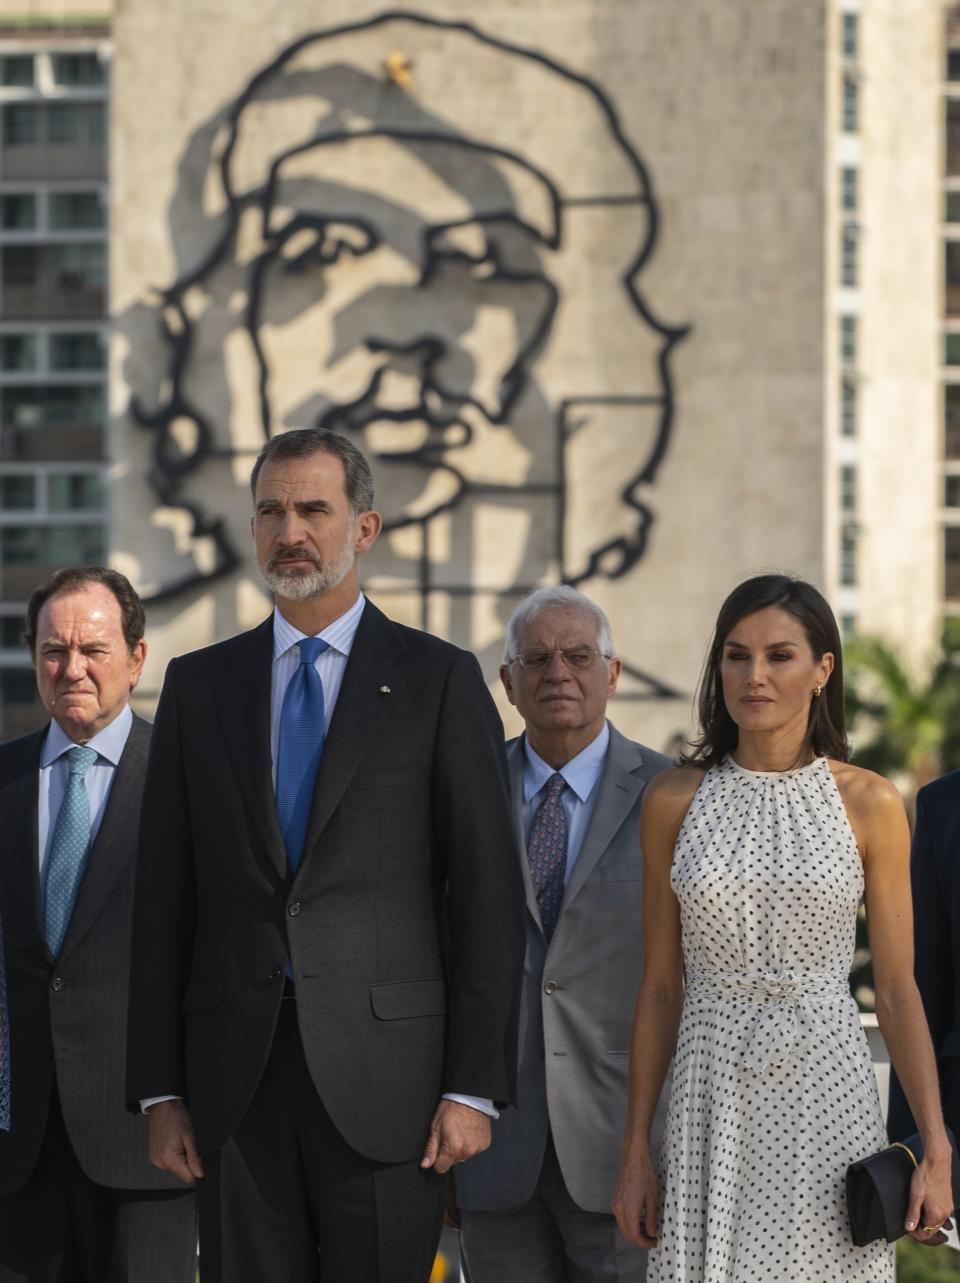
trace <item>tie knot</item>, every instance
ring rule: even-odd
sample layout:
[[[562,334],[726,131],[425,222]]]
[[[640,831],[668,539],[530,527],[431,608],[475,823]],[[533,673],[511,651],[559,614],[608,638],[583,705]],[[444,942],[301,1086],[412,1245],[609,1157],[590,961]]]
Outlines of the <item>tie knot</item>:
[[[559,772],[555,772],[548,780],[547,789],[547,795],[549,799],[555,801],[560,795],[566,786],[566,782],[563,776]]]
[[[298,644],[300,652],[300,663],[309,665],[314,663],[320,654],[329,649],[329,643],[318,637],[309,637],[301,640]]]
[[[68,751],[68,757],[69,773],[71,777],[78,776],[83,779],[88,770],[92,766],[99,756],[96,750],[86,747],[74,747]]]

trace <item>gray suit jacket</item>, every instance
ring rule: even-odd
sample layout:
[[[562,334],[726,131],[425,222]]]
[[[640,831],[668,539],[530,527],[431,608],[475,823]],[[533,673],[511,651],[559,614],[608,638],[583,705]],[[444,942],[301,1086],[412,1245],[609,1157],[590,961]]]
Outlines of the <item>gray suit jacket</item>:
[[[647,781],[671,765],[669,758],[628,740],[611,726],[611,737],[592,818],[567,887],[557,927],[549,945],[544,937],[526,859],[523,820],[523,736],[507,747],[516,833],[526,892],[527,938],[521,1012],[517,1109],[506,1110],[494,1125],[492,1147],[456,1170],[457,1203],[464,1210],[497,1210],[517,1206],[532,1197],[550,1130],[570,1196],[586,1211],[609,1212],[619,1167],[619,1155],[626,1115],[628,1054],[634,1005],[643,963],[642,898],[642,857],[638,840],[641,797]]]

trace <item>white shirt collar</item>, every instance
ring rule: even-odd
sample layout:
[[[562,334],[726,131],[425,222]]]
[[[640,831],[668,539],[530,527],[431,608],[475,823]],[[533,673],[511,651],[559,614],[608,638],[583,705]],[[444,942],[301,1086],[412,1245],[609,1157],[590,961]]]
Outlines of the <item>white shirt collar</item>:
[[[610,737],[609,725],[605,720],[602,729],[593,741],[558,771],[582,803],[587,800],[600,777]],[[535,794],[539,792],[554,773],[554,768],[544,761],[534,750],[525,735],[524,740],[524,801],[528,802]]]
[[[128,703],[112,721],[88,741],[85,747],[94,749],[100,757],[117,766],[122,755],[132,725],[133,715]],[[77,743],[66,734],[56,721],[51,721],[44,743],[41,756],[41,768],[46,768],[72,748],[77,747]]]
[[[349,609],[316,635],[326,641],[329,647],[345,656],[349,656],[366,602],[363,595],[359,594],[355,602]],[[274,662],[307,636],[292,625],[275,606],[273,616]]]

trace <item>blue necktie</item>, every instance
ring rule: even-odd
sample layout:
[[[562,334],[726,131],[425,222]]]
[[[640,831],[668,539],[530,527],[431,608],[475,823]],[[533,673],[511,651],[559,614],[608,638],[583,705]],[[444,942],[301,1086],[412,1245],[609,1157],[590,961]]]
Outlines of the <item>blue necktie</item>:
[[[325,734],[324,692],[321,679],[315,667],[316,658],[328,648],[328,643],[316,636],[299,641],[300,664],[287,686],[282,703],[279,733],[276,792],[277,814],[292,875],[296,873],[301,859]]]
[[[68,751],[69,779],[54,827],[47,860],[44,883],[44,932],[53,957],[58,957],[70,920],[89,852],[91,824],[90,805],[84,777],[99,755],[94,749],[75,746]]]
[[[548,780],[546,796],[533,818],[527,842],[527,851],[532,883],[538,904],[544,933],[548,941],[552,936],[559,918],[564,889],[568,833],[566,813],[561,799],[565,784],[563,776],[556,771]]]

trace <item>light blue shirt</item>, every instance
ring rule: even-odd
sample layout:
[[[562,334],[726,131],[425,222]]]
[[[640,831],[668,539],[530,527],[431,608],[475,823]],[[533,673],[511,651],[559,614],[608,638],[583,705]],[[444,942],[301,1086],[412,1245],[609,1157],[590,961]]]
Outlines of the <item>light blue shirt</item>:
[[[567,784],[560,797],[567,819],[568,837],[564,886],[568,884],[592,816],[596,800],[596,787],[602,773],[610,738],[609,724],[605,721],[596,739],[558,770]],[[523,791],[524,795],[523,816],[525,840],[529,835],[533,819],[544,799],[546,786],[556,769],[547,763],[536,753],[525,736],[524,747]]]
[[[328,648],[317,657],[314,666],[322,681],[324,696],[324,711],[327,730],[330,725],[347,663],[366,602],[361,593],[353,605],[341,616],[316,635],[328,643]],[[300,664],[298,643],[307,636],[294,627],[275,606],[273,617],[274,654],[271,678],[271,751],[274,788],[276,787],[276,768],[280,721],[283,699],[287,686]]]
[[[53,721],[50,726],[41,752],[38,799],[38,844],[41,878],[45,867],[50,841],[69,778],[69,765],[64,755],[77,744]],[[85,744],[98,753],[97,761],[88,769],[85,779],[91,814],[91,846],[95,839],[104,813],[115,774],[132,726],[133,713],[127,704],[111,722]]]

